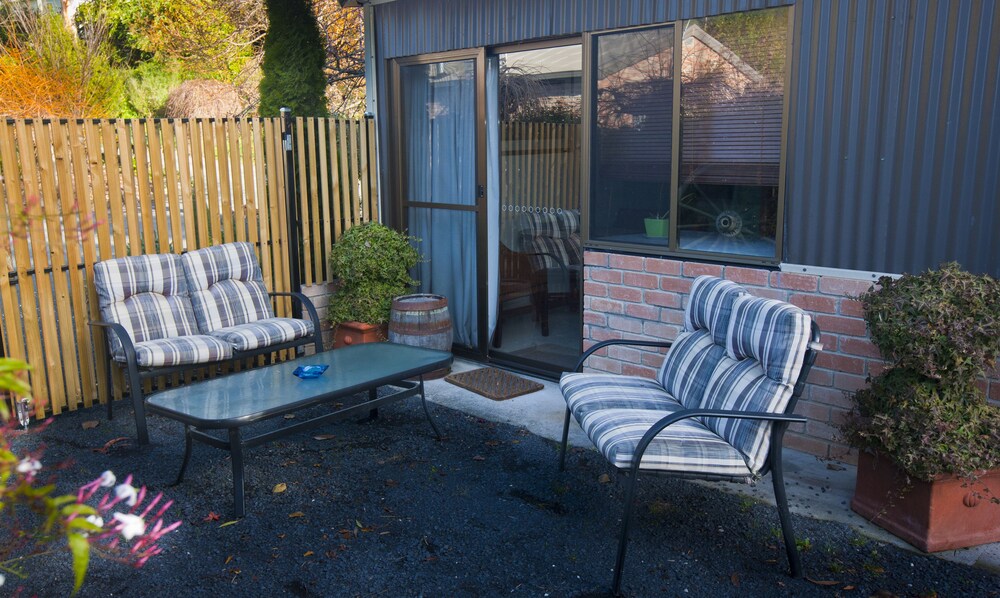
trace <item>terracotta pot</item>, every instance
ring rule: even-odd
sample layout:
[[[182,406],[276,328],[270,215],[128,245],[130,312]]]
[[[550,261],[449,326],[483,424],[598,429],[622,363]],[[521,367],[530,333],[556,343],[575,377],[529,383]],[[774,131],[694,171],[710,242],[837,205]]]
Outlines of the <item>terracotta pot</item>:
[[[904,493],[905,475],[887,458],[860,452],[855,492],[850,508],[870,521],[925,552],[938,552],[1000,541],[1000,505],[991,501],[992,497],[1000,495],[1000,469],[986,471],[975,484],[969,484],[954,476],[940,476],[931,483],[912,479],[912,487]]]
[[[381,342],[387,339],[387,325],[375,325],[359,322],[350,321],[341,323],[336,326],[336,330],[334,336],[334,349],[355,344],[359,344],[373,342]]]

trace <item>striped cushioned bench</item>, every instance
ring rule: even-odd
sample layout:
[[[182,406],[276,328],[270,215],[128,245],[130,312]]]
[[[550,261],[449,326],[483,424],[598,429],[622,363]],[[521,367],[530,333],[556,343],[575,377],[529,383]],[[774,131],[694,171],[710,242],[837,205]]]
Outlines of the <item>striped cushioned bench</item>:
[[[790,524],[781,468],[781,441],[789,423],[807,421],[792,412],[820,346],[818,327],[803,310],[784,302],[751,296],[739,285],[717,278],[705,276],[695,279],[686,308],[684,329],[674,342],[615,340],[599,343],[584,353],[574,373],[564,373],[559,384],[567,404],[560,464],[564,468],[570,418],[574,418],[604,457],[620,471],[631,471],[612,591],[619,591],[636,480],[639,471],[663,473],[682,477],[754,483],[770,471],[792,574],[800,577],[801,566]],[[582,373],[583,364],[590,355],[612,344],[670,347],[656,380],[600,373]]]
[[[231,243],[190,252],[182,256],[171,254],[140,255],[107,260],[94,265],[94,281],[102,320],[91,324],[106,330],[111,360],[125,370],[135,411],[137,434],[140,445],[149,443],[142,384],[145,379],[192,369],[230,360],[241,359],[314,343],[317,352],[323,351],[316,311],[309,300],[299,293],[267,293],[252,244]],[[309,314],[310,320],[274,317],[270,302],[275,295],[294,297]],[[112,417],[112,403],[108,401],[108,417]]]

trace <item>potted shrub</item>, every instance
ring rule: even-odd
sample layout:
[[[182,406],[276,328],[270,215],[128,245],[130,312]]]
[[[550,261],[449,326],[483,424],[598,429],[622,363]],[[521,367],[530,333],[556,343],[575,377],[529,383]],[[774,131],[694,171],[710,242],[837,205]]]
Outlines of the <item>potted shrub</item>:
[[[409,272],[422,258],[411,242],[419,242],[414,238],[375,222],[355,226],[346,231],[332,248],[329,258],[332,273],[338,280],[338,287],[329,304],[327,317],[335,327],[335,347],[356,343],[385,340],[393,298],[408,293],[419,281],[412,279]]]
[[[980,384],[984,372],[993,370],[1000,354],[1000,282],[988,276],[966,273],[954,262],[934,270],[899,278],[881,277],[877,286],[860,297],[870,337],[887,363],[886,369],[853,395],[854,408],[840,428],[849,443],[860,449],[857,483],[851,509],[928,553],[1000,540],[1000,408],[988,403]]]

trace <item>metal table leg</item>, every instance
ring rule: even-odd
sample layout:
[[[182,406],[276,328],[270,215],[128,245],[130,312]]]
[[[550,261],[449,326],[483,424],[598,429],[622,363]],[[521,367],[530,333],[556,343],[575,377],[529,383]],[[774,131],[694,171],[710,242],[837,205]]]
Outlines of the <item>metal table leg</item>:
[[[428,409],[424,389],[424,380],[422,374],[419,379],[419,392],[424,412],[434,431],[437,439],[441,441],[442,436],[431,416]]]
[[[233,493],[235,516],[241,518],[245,516],[244,472],[243,455],[244,447],[241,438],[240,430],[237,426],[229,429],[229,448],[231,455],[233,475]]]
[[[187,465],[188,465],[192,447],[191,425],[185,425],[185,449],[180,470],[176,479],[171,485],[174,486],[180,484],[183,480]]]

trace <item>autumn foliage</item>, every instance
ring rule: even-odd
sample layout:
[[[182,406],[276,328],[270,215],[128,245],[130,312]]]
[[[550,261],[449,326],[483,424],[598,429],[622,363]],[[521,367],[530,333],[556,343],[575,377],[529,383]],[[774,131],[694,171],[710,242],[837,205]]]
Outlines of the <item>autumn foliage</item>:
[[[0,15],[0,115],[10,117],[106,117],[114,114],[121,91],[122,80],[116,70],[110,65],[105,45],[98,29],[88,32],[94,35],[89,38],[78,38],[66,28],[60,15],[51,11],[41,13],[10,4]]]

